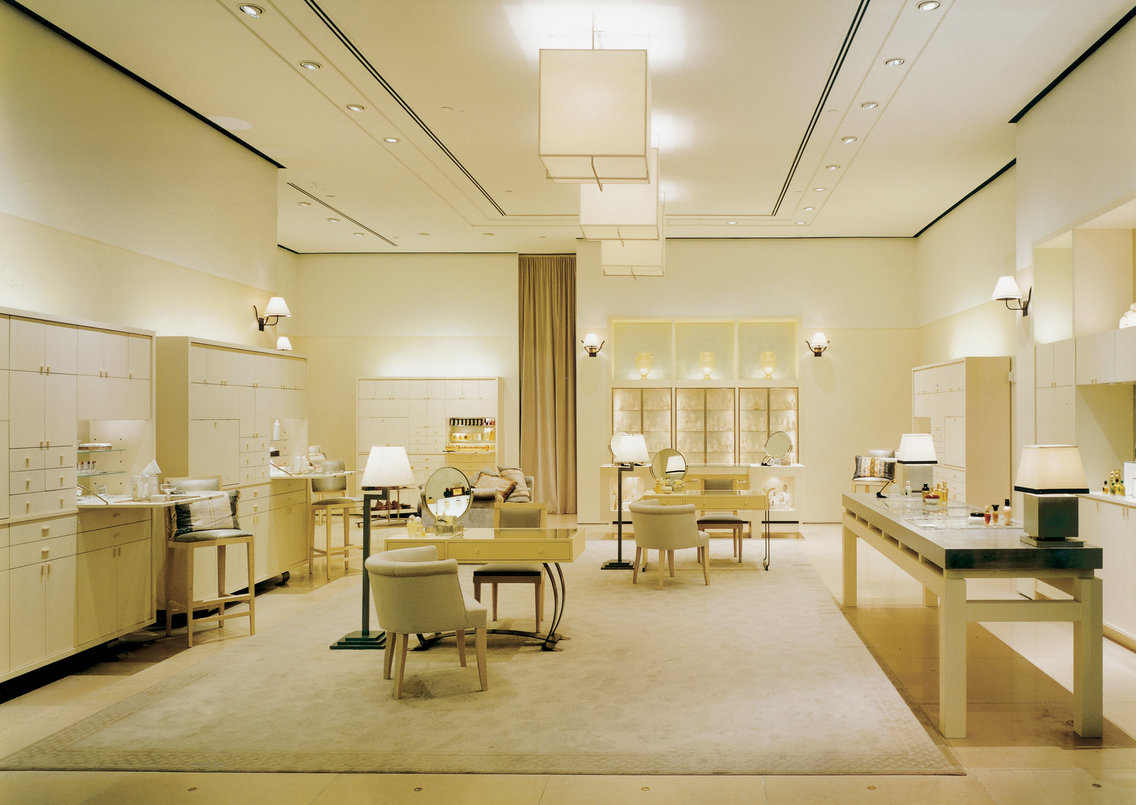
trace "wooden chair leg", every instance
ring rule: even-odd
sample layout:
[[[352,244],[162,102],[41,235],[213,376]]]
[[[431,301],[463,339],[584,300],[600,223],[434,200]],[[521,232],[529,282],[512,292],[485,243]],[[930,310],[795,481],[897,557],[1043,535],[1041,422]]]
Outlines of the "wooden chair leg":
[[[664,549],[659,549],[658,574],[658,589],[662,589],[663,585],[667,551]]]
[[[640,568],[640,563],[641,557],[644,552],[643,548],[639,546],[636,546],[636,550],[633,571],[633,584],[637,584],[637,578]]]
[[[492,617],[494,621],[498,621],[498,584],[494,582],[491,586],[492,610]]]
[[[460,667],[466,667],[467,664],[466,659],[465,630],[460,629],[455,631],[455,635]]]
[[[332,518],[330,508],[324,511],[325,539],[325,579],[330,580],[330,567],[332,551]]]
[[[482,585],[480,580],[476,576],[473,581],[474,585],[474,596],[476,601],[481,602],[481,587]]]
[[[396,636],[399,642],[396,661],[397,665],[394,695],[394,699],[400,699],[402,691],[407,652],[409,636],[408,634],[400,634]]]
[[[669,550],[667,553],[668,563],[670,576],[673,577],[675,576],[674,563],[674,556],[675,558],[674,550]]]
[[[255,574],[254,551],[253,540],[250,538],[246,544],[247,548],[248,582],[248,606],[249,632],[250,636],[255,635]]]
[[[172,632],[172,612],[173,608],[172,604],[171,587],[171,568],[177,551],[167,546],[166,553],[166,561],[164,571],[166,605],[165,632],[167,637],[171,636]]]
[[[340,508],[343,524],[344,556],[344,571],[346,575],[349,568],[350,544],[350,517],[348,508]]]
[[[397,637],[394,633],[388,632],[386,636],[386,640],[384,652],[384,658],[383,679],[392,679],[391,671],[394,654],[394,648]]]
[[[193,631],[194,567],[194,547],[189,547],[184,551],[185,565],[185,581],[186,585],[184,597],[185,597],[187,639],[188,647],[193,647]]]
[[[475,641],[478,669],[482,692],[488,690],[487,669],[487,631],[485,627],[479,627],[475,629]]]
[[[308,535],[308,573],[310,578],[313,574],[314,568],[315,542],[315,535],[317,512],[316,508],[309,511]]]
[[[704,549],[703,554],[703,559],[702,563],[705,585],[708,586],[709,582],[709,576],[708,572],[709,568],[709,562],[708,549]]]

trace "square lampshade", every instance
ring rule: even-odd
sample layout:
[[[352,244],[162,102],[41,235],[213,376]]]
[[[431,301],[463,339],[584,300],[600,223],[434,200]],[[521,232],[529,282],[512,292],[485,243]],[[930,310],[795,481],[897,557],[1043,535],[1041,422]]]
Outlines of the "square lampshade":
[[[661,238],[655,240],[601,240],[601,268],[605,276],[663,276],[665,257],[665,239]]]
[[[660,195],[657,162],[658,149],[652,147],[648,152],[649,183],[645,184],[619,184],[602,187],[595,184],[581,184],[579,222],[582,235],[585,239],[638,240],[655,240],[659,238],[662,226],[663,207]]]
[[[372,446],[367,461],[361,482],[361,487],[368,488],[407,486],[414,484],[414,477],[405,448],[401,446]]]
[[[648,462],[649,456],[644,435],[624,433],[617,438],[613,437],[611,445],[614,462],[624,464],[629,463],[633,464]]]
[[[1036,494],[1076,494],[1089,492],[1079,451],[1076,445],[1025,445],[1022,449],[1014,490]]]
[[[588,50],[542,49],[539,56],[539,153],[550,179],[557,182],[646,183],[649,179],[648,156],[650,106],[646,50]]]
[[[899,463],[910,464],[936,464],[937,460],[933,439],[930,433],[910,433],[901,435],[901,441],[896,454],[896,459]]]

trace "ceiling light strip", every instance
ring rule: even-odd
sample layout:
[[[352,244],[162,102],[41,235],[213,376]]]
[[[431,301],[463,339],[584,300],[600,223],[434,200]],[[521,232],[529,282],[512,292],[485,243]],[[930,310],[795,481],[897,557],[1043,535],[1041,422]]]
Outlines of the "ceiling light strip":
[[[860,0],[855,14],[809,123],[803,136],[775,204],[770,215],[777,215],[790,187],[814,131],[821,117],[825,106],[860,25],[866,13],[870,0]]]
[[[328,204],[311,193],[292,182],[287,182],[288,186],[303,194],[344,219],[349,221],[394,247],[398,247],[398,244],[336,208]]]
[[[442,141],[383,77],[355,45],[320,6],[313,0],[305,0],[306,4],[361,65],[388,93],[406,113],[467,178],[488,201],[500,215],[507,216],[506,212],[492,197]]]

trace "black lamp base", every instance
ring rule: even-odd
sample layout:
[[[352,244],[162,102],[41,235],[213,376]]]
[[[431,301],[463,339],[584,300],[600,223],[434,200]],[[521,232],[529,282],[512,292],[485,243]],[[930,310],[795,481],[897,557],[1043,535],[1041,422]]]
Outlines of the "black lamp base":
[[[1081,547],[1085,544],[1083,540],[1074,538],[1039,538],[1027,535],[1023,535],[1020,539],[1022,543],[1035,547],[1046,547],[1059,548],[1064,547],[1068,548]]]
[[[634,566],[632,562],[625,560],[609,560],[601,563],[601,569],[606,570],[620,569],[621,570],[630,570]]]
[[[351,632],[329,647],[334,650],[380,650],[385,649],[386,641],[386,634],[384,630],[365,632],[359,631]]]

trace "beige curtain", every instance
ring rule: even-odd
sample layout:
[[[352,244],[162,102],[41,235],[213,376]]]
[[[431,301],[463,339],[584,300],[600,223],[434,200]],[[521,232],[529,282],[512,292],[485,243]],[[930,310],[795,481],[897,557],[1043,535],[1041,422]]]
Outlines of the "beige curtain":
[[[520,255],[519,263],[520,452],[521,466],[535,478],[534,500],[547,503],[549,513],[576,513],[575,343],[575,255]]]

